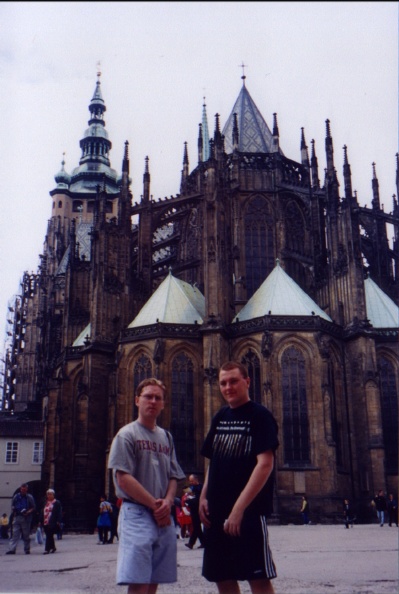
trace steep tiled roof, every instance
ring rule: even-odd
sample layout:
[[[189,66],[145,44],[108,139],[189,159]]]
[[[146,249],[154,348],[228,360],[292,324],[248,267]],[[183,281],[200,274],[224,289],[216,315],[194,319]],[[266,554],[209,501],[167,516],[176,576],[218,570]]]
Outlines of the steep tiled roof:
[[[233,322],[240,321],[244,321],[267,315],[306,316],[317,315],[329,321],[333,320],[312,300],[282,268],[277,261],[277,263],[274,269],[255,293],[238,314],[234,318]]]
[[[399,308],[378,286],[370,277],[365,280],[365,289],[366,303],[367,317],[372,325],[376,328],[399,328]]]
[[[259,153],[271,153],[273,136],[267,124],[244,84],[236,101],[229,117],[223,129],[222,133],[225,137],[225,149],[227,154],[233,153],[233,146],[232,137],[234,122],[234,113],[237,113],[239,140],[238,150],[241,152]],[[282,154],[282,150],[278,151]]]
[[[157,322],[183,324],[202,324],[205,313],[205,300],[203,295],[198,289],[183,281],[174,277],[170,272],[140,311],[136,317],[128,326],[130,328],[155,324]]]
[[[89,323],[79,335],[75,340],[72,345],[73,347],[77,347],[84,346],[85,342],[87,335],[90,339],[91,333],[91,324]]]

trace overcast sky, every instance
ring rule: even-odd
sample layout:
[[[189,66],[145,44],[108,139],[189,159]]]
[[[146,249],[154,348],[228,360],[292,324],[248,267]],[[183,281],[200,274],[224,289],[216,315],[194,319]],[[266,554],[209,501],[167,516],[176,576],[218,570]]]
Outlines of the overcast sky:
[[[197,135],[205,95],[211,136],[214,129],[214,114],[219,113],[222,128],[228,118],[242,85],[240,64],[244,62],[247,88],[270,128],[277,112],[281,148],[287,157],[300,161],[300,133],[303,126],[308,147],[315,138],[321,183],[325,164],[325,119],[330,119],[336,165],[343,195],[343,145],[347,145],[353,185],[361,205],[371,204],[372,161],[376,163],[381,202],[390,213],[395,186],[395,155],[398,150],[398,2],[1,2],[0,9],[0,191],[1,204],[0,257],[0,352],[9,299],[19,292],[23,271],[36,271],[53,203],[49,193],[55,186],[54,176],[60,169],[64,151],[68,174],[77,165],[81,155],[79,144],[89,120],[88,106],[95,90],[97,63],[101,62],[101,87],[107,110],[105,114],[106,127],[113,146],[110,154],[111,166],[120,172],[125,139],[130,143],[131,172],[134,201],[140,201],[145,156],[150,158],[151,192],[155,198],[176,195],[179,191],[184,142],[188,142],[190,170],[197,165]]]

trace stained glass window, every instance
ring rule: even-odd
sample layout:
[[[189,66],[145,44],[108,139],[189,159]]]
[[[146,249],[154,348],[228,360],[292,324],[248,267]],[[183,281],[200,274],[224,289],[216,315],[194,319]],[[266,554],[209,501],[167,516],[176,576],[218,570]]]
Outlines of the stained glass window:
[[[284,457],[285,463],[295,465],[310,464],[309,431],[306,386],[305,361],[301,351],[294,347],[291,347],[285,350],[282,359],[282,379],[283,401],[283,423]]]
[[[184,353],[180,353],[172,361],[171,411],[171,429],[176,449],[177,458],[184,471],[188,472],[194,468],[195,464],[195,431],[194,408],[194,369],[192,360]]]
[[[391,362],[385,356],[380,356],[378,360],[380,383],[381,405],[383,436],[385,451],[385,462],[387,470],[397,472],[398,464],[398,400],[395,370]]]
[[[249,299],[259,287],[274,267],[274,261],[275,257],[274,253],[273,218],[269,204],[267,200],[261,196],[257,196],[250,201],[246,210],[244,218],[245,230],[245,257],[247,298]]]

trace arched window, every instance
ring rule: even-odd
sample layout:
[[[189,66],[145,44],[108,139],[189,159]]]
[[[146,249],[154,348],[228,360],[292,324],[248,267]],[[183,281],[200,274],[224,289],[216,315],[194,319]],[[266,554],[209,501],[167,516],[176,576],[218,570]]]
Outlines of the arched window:
[[[133,378],[134,396],[139,383],[143,380],[148,378],[152,376],[152,367],[150,359],[146,355],[142,354],[136,362],[134,366]]]
[[[285,210],[286,240],[286,245],[288,249],[301,254],[305,253],[305,246],[304,242],[305,238],[305,227],[303,215],[300,209],[296,203],[290,200]]]
[[[250,380],[249,394],[252,401],[260,403],[261,405],[262,399],[261,375],[260,373],[260,361],[257,355],[253,351],[249,350],[242,359],[241,363],[247,367]]]
[[[245,231],[245,259],[247,298],[249,299],[259,287],[274,267],[275,253],[274,255],[273,217],[269,203],[266,199],[260,196],[257,196],[250,201],[245,213],[244,219]]]
[[[380,381],[381,409],[383,436],[385,451],[385,460],[386,470],[397,472],[398,464],[398,400],[395,370],[391,362],[385,356],[380,356],[378,360],[379,375]]]
[[[87,454],[88,438],[88,396],[85,394],[81,394],[78,398],[76,412],[75,439],[75,452],[78,454]]]
[[[194,410],[194,370],[192,360],[184,353],[180,353],[172,361],[171,409],[171,429],[176,449],[177,458],[184,471],[187,472],[195,468],[195,433]]]
[[[331,360],[328,365],[328,373],[331,401],[330,399],[331,412],[330,410],[331,418],[332,437],[334,441],[336,449],[336,457],[337,465],[342,467],[344,465],[343,448],[344,439],[343,438],[344,433],[343,422],[341,392],[335,380],[334,366]]]
[[[293,465],[301,465],[310,463],[309,436],[309,429],[307,405],[306,385],[305,362],[303,355],[296,347],[291,347],[285,350],[282,359],[282,380],[283,402],[283,428],[284,450],[284,462]]]

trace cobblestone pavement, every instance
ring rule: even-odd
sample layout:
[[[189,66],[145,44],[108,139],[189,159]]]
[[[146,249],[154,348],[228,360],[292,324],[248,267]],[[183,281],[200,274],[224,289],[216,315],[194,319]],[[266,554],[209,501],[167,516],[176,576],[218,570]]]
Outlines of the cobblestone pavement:
[[[398,569],[398,528],[386,525],[381,529],[378,524],[359,525],[347,530],[342,525],[270,526],[269,531],[270,542],[278,574],[273,584],[277,594],[399,594]],[[43,594],[126,594],[127,588],[115,586],[115,572],[118,544],[97,546],[97,535],[84,535],[66,534],[61,541],[56,541],[57,553],[43,556],[44,547],[35,543],[32,535],[31,555],[24,555],[22,540],[18,546],[16,555],[5,555],[8,541],[0,540],[0,593],[5,594],[22,593]],[[201,575],[202,550],[190,550],[183,545],[188,541],[178,540],[178,583],[158,586],[158,594],[214,594],[218,591],[215,585],[206,581]],[[242,583],[241,594],[248,594],[250,590],[247,583]]]

